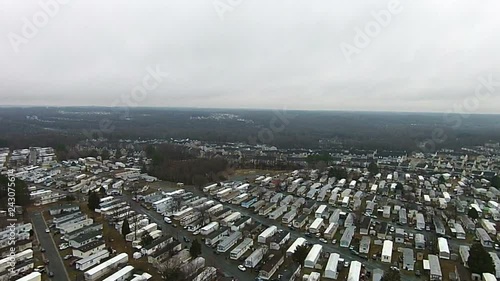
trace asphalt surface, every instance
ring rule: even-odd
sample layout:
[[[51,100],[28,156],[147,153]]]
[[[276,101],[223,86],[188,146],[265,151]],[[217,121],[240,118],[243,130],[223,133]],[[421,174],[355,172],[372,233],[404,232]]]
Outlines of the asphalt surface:
[[[48,280],[59,281],[68,281],[70,280],[58,250],[56,246],[52,237],[52,233],[46,233],[45,230],[48,227],[41,213],[38,212],[33,214],[32,219],[33,226],[40,244],[45,250],[43,254],[45,259],[49,261],[49,263],[46,267],[48,271],[52,271],[54,274],[54,276]]]

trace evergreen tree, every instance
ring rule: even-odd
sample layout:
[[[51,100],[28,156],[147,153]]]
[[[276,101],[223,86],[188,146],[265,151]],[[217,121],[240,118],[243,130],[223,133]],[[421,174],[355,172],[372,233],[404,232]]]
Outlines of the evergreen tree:
[[[500,177],[498,176],[494,176],[491,181],[491,185],[496,188],[499,189],[500,187]]]
[[[192,243],[192,244],[189,250],[190,252],[191,257],[195,258],[199,256],[201,253],[201,245],[196,238]]]
[[[298,246],[293,254],[292,253],[292,258],[295,262],[300,263],[303,267],[304,263],[304,262],[309,252],[309,247],[308,247],[305,245],[302,245]]]
[[[371,162],[368,167],[368,171],[369,171],[371,175],[375,175],[379,173],[379,169],[378,165],[374,162]]]
[[[88,207],[93,211],[95,211],[95,209],[99,208],[100,200],[99,195],[95,192],[90,192],[89,196],[88,197]]]
[[[470,208],[468,211],[468,217],[475,220],[479,218],[479,215],[476,209],[474,208]]]
[[[482,244],[478,243],[474,243],[471,247],[469,253],[469,257],[467,261],[469,268],[472,273],[481,274],[486,272],[489,273],[495,273],[495,267],[492,258],[488,252],[484,248]]]
[[[131,232],[129,224],[128,219],[126,219],[123,221],[122,228],[122,234],[124,237]]]
[[[146,246],[150,244],[151,244],[154,239],[152,237],[148,232],[147,234],[143,235],[141,239],[141,242],[142,246]]]

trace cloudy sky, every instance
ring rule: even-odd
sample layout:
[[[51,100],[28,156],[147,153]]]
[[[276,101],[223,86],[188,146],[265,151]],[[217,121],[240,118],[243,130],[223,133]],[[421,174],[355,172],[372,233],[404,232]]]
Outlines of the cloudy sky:
[[[272,108],[338,110],[415,111],[459,111],[500,113],[500,16],[500,0],[473,1],[457,0],[399,1],[275,0],[271,1],[227,0],[0,0],[0,105],[66,105],[200,107],[231,108]],[[488,87],[482,86],[487,79],[494,81]],[[477,88],[481,95],[474,95]],[[488,88],[497,92],[488,93]]]

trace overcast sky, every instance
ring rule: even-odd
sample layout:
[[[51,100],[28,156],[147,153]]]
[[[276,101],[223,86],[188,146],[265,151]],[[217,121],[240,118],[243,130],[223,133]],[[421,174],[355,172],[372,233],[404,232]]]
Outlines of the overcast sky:
[[[491,76],[494,81],[500,81],[500,0],[470,1],[456,0],[402,1],[390,4],[391,1],[257,0],[63,0],[0,0],[0,105],[95,105],[106,106],[123,105],[122,96],[133,106],[244,108],[272,108],[338,110],[423,111],[447,112],[469,102],[468,112],[500,113],[500,83],[496,82],[496,93],[478,98],[478,107],[471,101],[481,78]],[[139,98],[134,98],[131,93],[148,75],[148,68],[168,72],[170,76],[162,78],[158,86]],[[358,31],[372,27],[367,44],[361,45],[355,41]],[[45,10],[40,3],[61,1],[44,23]],[[383,16],[377,23],[374,14],[390,15],[390,20]]]

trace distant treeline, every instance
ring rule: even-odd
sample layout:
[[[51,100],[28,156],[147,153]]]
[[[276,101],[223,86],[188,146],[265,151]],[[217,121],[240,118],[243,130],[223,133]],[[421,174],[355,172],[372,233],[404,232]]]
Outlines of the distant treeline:
[[[282,148],[328,148],[329,145],[346,149],[354,148],[372,150],[409,151],[420,151],[419,144],[430,140],[433,148],[460,148],[466,146],[480,145],[490,141],[498,141],[500,137],[500,115],[472,115],[460,119],[460,126],[453,127],[442,114],[400,113],[301,111],[275,112],[267,110],[167,109],[142,108],[126,109],[94,108],[5,108],[0,111],[0,146],[13,147],[71,145],[80,140],[93,137],[104,137],[111,140],[127,139],[176,138],[187,138],[219,143],[235,142],[254,143],[264,143]],[[239,116],[234,119],[195,119],[191,117],[208,117],[213,113],[231,113]],[[432,139],[438,135],[440,139]]]

